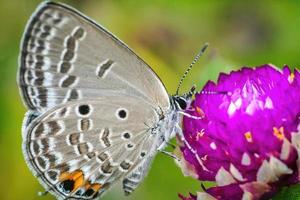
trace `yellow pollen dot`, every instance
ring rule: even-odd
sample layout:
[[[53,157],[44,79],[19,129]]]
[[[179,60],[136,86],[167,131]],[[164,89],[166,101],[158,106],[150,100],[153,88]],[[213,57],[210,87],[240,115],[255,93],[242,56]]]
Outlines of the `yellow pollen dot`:
[[[253,142],[252,135],[250,131],[249,131],[244,134],[247,141],[249,142]]]
[[[200,116],[204,116],[204,114],[203,110],[199,107],[197,105],[196,110],[196,111]]]
[[[276,136],[279,140],[283,140],[285,136],[284,135],[284,129],[285,128],[281,127],[279,129],[275,127],[273,127],[273,132],[274,136]]]
[[[295,77],[295,74],[293,73],[291,73],[288,78],[289,83],[292,83]]]

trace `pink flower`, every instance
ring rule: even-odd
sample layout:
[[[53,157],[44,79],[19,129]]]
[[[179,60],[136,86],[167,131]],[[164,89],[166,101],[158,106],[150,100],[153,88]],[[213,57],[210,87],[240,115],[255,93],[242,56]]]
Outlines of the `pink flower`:
[[[270,65],[264,65],[256,68],[249,68],[245,67],[238,71],[234,71],[229,74],[220,74],[217,84],[209,80],[201,92],[196,95],[189,112],[192,116],[202,116],[202,119],[194,119],[184,116],[183,123],[184,136],[196,153],[192,153],[184,144],[181,149],[184,160],[181,164],[184,171],[192,175],[201,181],[215,181],[217,186],[206,189],[202,192],[198,193],[197,197],[192,195],[188,198],[180,197],[187,200],[198,199],[237,200],[241,199],[246,200],[270,199],[280,187],[299,183],[300,157],[300,74],[298,70],[292,72],[286,65],[281,71]],[[202,164],[197,161],[196,154],[201,158]],[[221,94],[207,94],[213,91]]]

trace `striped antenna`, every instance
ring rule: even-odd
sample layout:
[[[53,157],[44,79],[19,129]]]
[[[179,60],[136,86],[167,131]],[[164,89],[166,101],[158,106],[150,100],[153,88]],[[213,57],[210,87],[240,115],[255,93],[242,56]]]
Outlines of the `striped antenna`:
[[[231,92],[225,91],[201,91],[200,94],[211,95],[216,95],[220,94],[231,95]]]
[[[186,77],[190,70],[191,70],[193,66],[198,60],[205,51],[209,44],[207,43],[205,43],[201,50],[199,52],[194,59],[187,69],[184,73],[181,79],[180,80],[176,91],[176,95],[178,95],[179,90],[183,82],[183,81]]]

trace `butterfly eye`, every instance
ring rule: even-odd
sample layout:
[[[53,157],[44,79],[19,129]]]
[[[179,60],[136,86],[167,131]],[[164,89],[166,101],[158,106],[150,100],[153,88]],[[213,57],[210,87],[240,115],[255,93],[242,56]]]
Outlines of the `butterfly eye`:
[[[182,110],[185,110],[187,106],[186,100],[182,98],[178,97],[180,98],[176,98],[176,101],[179,106]]]

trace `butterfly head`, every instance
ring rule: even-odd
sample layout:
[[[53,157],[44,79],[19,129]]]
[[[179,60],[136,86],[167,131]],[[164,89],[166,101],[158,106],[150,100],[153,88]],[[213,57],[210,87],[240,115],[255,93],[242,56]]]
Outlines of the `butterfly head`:
[[[174,109],[177,110],[184,110],[189,107],[192,101],[192,98],[195,93],[195,86],[193,86],[190,90],[190,91],[182,95],[175,95],[171,97],[171,102],[172,104]]]

